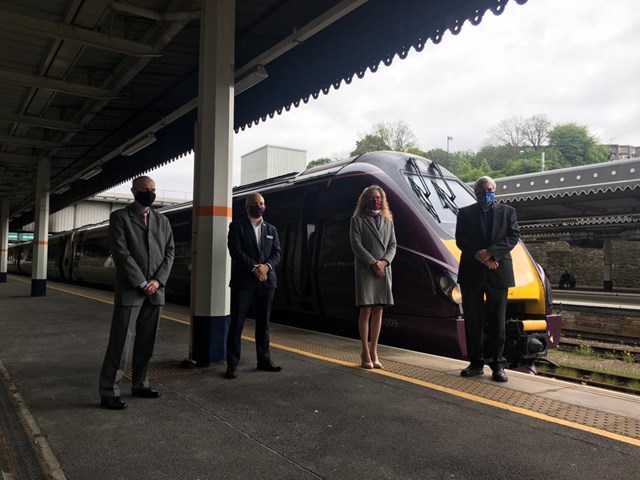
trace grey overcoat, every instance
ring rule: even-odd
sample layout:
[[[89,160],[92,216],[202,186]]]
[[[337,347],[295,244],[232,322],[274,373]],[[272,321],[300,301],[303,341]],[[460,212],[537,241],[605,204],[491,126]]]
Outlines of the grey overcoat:
[[[370,216],[366,215],[361,217],[352,217],[350,227],[350,238],[351,246],[355,256],[355,294],[356,306],[373,305],[393,305],[391,264],[396,252],[396,240],[393,221],[381,217],[379,228]],[[377,260],[386,260],[389,264],[385,270],[385,277],[379,278],[374,274],[371,265]]]

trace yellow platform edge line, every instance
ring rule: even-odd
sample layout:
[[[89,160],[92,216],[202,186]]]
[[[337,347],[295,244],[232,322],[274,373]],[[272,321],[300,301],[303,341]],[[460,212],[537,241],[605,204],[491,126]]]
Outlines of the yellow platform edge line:
[[[385,376],[445,393],[479,403],[526,416],[576,429],[640,447],[640,439],[633,438],[561,419],[528,410],[464,392],[409,377],[380,369],[373,369],[366,372]],[[271,343],[270,346],[282,350],[339,365],[360,369],[360,365],[336,359],[275,343]],[[114,302],[57,287],[48,287],[56,290],[105,303],[111,304]],[[162,318],[182,324],[188,325],[191,323],[171,316],[162,315]],[[255,341],[254,338],[243,335],[242,338],[249,341]]]

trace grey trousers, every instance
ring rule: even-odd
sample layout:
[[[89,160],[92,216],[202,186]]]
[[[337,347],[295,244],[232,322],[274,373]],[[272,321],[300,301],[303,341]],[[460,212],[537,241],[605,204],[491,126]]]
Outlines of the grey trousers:
[[[119,382],[123,378],[131,345],[133,342],[132,369],[132,389],[150,387],[147,375],[148,366],[153,353],[156,335],[162,306],[152,304],[147,300],[140,306],[114,306],[113,315],[108,345],[100,374],[99,387],[99,392],[102,399],[120,396]]]

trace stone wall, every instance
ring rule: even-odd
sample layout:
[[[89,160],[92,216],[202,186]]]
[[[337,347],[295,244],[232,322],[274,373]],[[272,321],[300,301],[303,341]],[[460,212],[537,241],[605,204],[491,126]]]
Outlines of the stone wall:
[[[559,277],[566,271],[574,275],[577,287],[590,287],[603,288],[604,252],[602,248],[579,247],[570,245],[563,241],[557,241],[541,243],[528,242],[525,236],[523,240],[536,262],[543,266],[549,277],[554,287],[558,286]],[[640,289],[640,242],[620,240],[613,240],[612,245],[612,274],[613,288],[627,288]]]

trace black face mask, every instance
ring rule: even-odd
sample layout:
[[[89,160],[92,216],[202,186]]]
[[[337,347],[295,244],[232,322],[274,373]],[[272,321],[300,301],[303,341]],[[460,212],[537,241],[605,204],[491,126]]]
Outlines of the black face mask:
[[[156,197],[155,193],[151,191],[138,191],[135,195],[135,200],[142,205],[146,207],[150,207],[153,203]]]
[[[266,207],[260,207],[256,205],[253,205],[248,207],[248,212],[250,216],[254,218],[261,218],[266,210]]]

